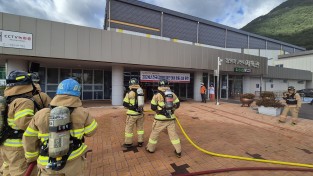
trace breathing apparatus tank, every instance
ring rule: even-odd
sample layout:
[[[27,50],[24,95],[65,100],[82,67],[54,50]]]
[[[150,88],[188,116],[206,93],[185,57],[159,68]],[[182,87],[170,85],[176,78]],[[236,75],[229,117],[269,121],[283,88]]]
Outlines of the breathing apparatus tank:
[[[5,113],[7,104],[6,103],[6,99],[2,96],[0,96],[0,138],[4,137],[2,136],[3,134],[1,133],[3,133],[6,114]]]
[[[138,88],[137,91],[137,98],[138,108],[142,109],[144,106],[144,93],[142,88]]]
[[[169,89],[167,89],[164,94],[165,96],[165,101],[164,99],[165,103],[165,108],[167,112],[168,115],[169,113],[169,116],[172,115],[173,105],[174,105],[173,102],[173,94],[171,90]]]
[[[53,170],[58,170],[62,169],[65,165],[67,158],[64,162],[64,156],[68,155],[70,147],[70,131],[71,127],[70,112],[69,108],[61,106],[60,106],[53,108],[50,113],[49,122],[49,139],[48,148],[49,162],[47,166],[47,168],[51,168]]]

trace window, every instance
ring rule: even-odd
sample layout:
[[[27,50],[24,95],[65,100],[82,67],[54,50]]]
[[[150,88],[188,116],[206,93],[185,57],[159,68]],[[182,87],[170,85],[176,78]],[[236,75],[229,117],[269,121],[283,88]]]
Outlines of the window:
[[[60,69],[60,81],[64,81],[63,80],[68,78],[71,77],[71,70],[69,69]]]
[[[271,84],[271,88],[274,88],[274,84]]]
[[[103,85],[104,87],[104,91],[103,98],[106,99],[110,99],[111,97],[112,80],[112,76],[111,71],[105,71],[104,74],[104,81]]]
[[[40,81],[40,86],[43,92],[46,92],[45,86],[46,84],[46,76],[45,72],[46,74],[46,69],[44,67],[40,67],[39,71],[38,75],[39,73]]]
[[[73,69],[72,72],[72,77],[76,79],[81,85],[82,82],[82,70],[78,69]]]
[[[283,64],[277,64],[279,65],[275,65],[275,67],[283,67]]]
[[[86,84],[93,84],[93,70],[84,70],[83,75],[83,83]]]
[[[297,84],[304,84],[304,81],[302,80],[297,82],[299,83]]]
[[[58,76],[58,69],[56,68],[48,68],[47,71],[47,83],[50,84],[57,84],[59,83]]]
[[[256,84],[256,88],[259,88],[259,84]]]
[[[97,84],[102,84],[103,82],[103,71],[101,70],[94,70],[94,83]]]
[[[5,66],[0,66],[0,79],[6,79],[6,71]]]
[[[289,81],[287,80],[283,80],[283,83],[287,83]]]
[[[103,71],[101,70],[94,70],[94,86],[93,84],[94,88],[94,99],[103,99]]]

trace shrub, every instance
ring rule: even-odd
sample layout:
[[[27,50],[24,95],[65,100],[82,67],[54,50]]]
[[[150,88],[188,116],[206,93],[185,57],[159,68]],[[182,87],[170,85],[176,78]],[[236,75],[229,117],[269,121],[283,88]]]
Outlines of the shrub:
[[[280,102],[279,100],[271,99],[264,98],[264,99],[257,100],[256,103],[257,106],[272,107],[278,108],[283,107],[285,106],[281,103]]]
[[[240,96],[241,98],[254,99],[255,97],[255,95],[251,93],[247,93],[243,94]]]
[[[262,92],[260,96],[262,99],[270,99],[275,100],[275,94],[272,92]]]

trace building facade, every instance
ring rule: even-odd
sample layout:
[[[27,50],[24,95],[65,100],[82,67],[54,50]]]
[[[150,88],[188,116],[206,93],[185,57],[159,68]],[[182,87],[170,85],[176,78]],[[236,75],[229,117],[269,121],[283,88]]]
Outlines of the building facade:
[[[123,32],[128,32],[130,31],[148,35],[149,36],[160,37],[166,40],[202,45],[210,47],[242,53],[270,58],[269,65],[273,65],[273,61],[277,60],[277,56],[281,54],[295,53],[306,50],[304,48],[276,40],[240,30],[189,15],[163,8],[135,0],[107,0],[106,11],[104,26],[105,29],[113,29],[126,30]]]
[[[312,72],[313,72],[313,50],[309,50],[311,51],[306,51],[290,54],[283,55],[279,56],[278,61],[275,62],[275,65],[278,67],[291,68],[305,70]],[[308,81],[305,88],[313,88],[313,85],[312,81]]]
[[[53,98],[59,82],[68,77],[76,77],[82,85],[82,100],[96,100],[111,99],[113,105],[121,105],[124,93],[128,86],[129,79],[138,78],[146,93],[147,99],[151,98],[157,87],[158,78],[166,78],[171,80],[171,87],[181,99],[188,99],[201,100],[199,90],[202,81],[208,86],[212,84],[221,88],[217,90],[220,98],[235,98],[244,93],[268,90],[275,91],[287,89],[286,79],[289,84],[294,83],[298,86],[306,85],[306,82],[312,80],[312,73],[308,71],[280,68],[268,66],[268,58],[259,55],[245,54],[245,48],[234,48],[224,48],[163,37],[161,36],[115,28],[111,26],[110,30],[103,30],[32,18],[4,13],[0,13],[0,29],[2,39],[0,47],[0,75],[16,69],[39,72],[41,79],[41,87]],[[220,67],[219,80],[217,80],[216,72],[218,65],[218,58],[222,59]],[[287,46],[294,47],[293,51],[301,50],[302,48],[291,45]],[[257,49],[260,54],[262,49]],[[304,82],[298,85],[298,81]],[[12,41],[11,37],[16,37]]]

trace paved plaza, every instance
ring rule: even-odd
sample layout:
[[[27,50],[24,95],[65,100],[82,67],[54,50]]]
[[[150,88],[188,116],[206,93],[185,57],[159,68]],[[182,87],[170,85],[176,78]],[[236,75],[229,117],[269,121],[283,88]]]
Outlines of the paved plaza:
[[[259,114],[252,108],[242,107],[238,104],[223,102],[218,107],[213,103],[203,103],[188,101],[182,103],[181,108],[175,111],[183,127],[192,140],[201,147],[209,151],[219,153],[253,158],[310,164],[313,164],[313,121],[311,120],[300,118],[299,124],[295,126],[290,125],[290,117],[284,125],[277,122],[277,117],[273,117]],[[156,152],[152,154],[145,151],[144,148],[134,147],[128,150],[121,147],[124,141],[125,113],[126,110],[122,107],[114,107],[101,102],[95,103],[89,103],[87,102],[83,105],[90,108],[91,114],[95,116],[99,124],[99,128],[95,136],[91,138],[87,138],[86,142],[94,152],[88,154],[86,175],[94,176],[121,175],[149,175],[153,176],[160,175],[173,175],[218,169],[240,167],[292,167],[281,165],[238,160],[211,156],[201,152],[192,146],[186,139],[177,125],[177,131],[181,139],[183,152],[181,158],[177,158],[174,154],[174,149],[170,142],[166,131],[161,132]],[[269,171],[239,171],[237,172],[228,172],[210,175],[225,176],[254,176],[273,175],[290,176],[297,175],[301,176],[306,175],[313,175],[311,172]],[[145,113],[145,145],[147,143],[151,129],[154,113],[148,110],[151,108],[147,105],[145,108],[148,112]]]

